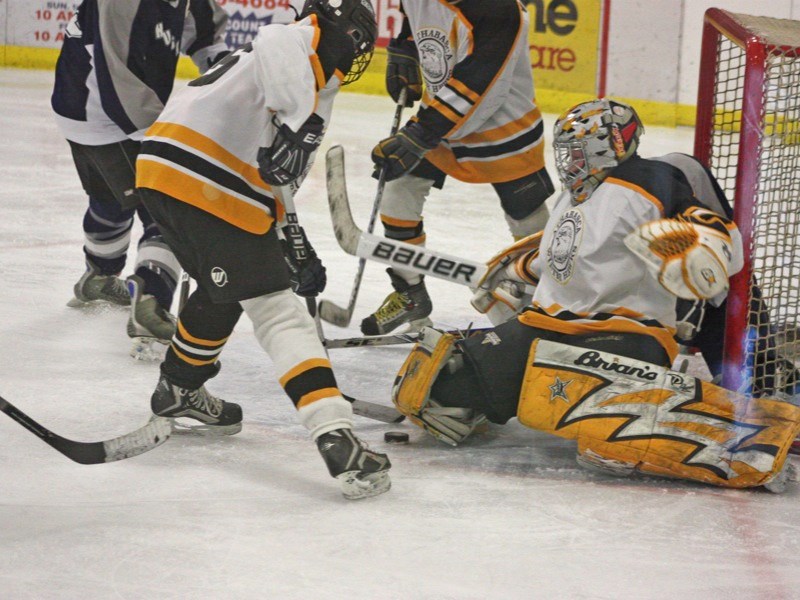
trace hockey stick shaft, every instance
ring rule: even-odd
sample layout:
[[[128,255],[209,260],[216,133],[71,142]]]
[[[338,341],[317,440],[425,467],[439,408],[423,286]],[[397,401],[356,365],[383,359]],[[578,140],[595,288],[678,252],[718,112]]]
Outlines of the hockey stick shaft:
[[[392,408],[387,406],[359,400],[343,394],[344,398],[352,404],[354,414],[387,423],[394,423],[402,421],[405,417]],[[288,185],[280,188],[273,188],[280,197],[285,209],[287,225],[282,228],[287,238],[291,235],[302,236],[297,218],[292,191]],[[315,321],[318,336],[324,348],[324,334],[321,327],[315,298],[306,298],[307,309]],[[294,249],[299,247],[290,240],[290,248]],[[301,240],[300,246],[305,249],[304,240]]]
[[[486,264],[436,251],[429,248],[393,240],[362,231],[354,222],[350,208],[345,175],[344,149],[340,146],[333,146],[328,151],[326,157],[326,179],[329,203],[336,238],[340,245],[347,253],[402,269],[476,288],[487,271]]]
[[[348,338],[330,339],[323,340],[326,348],[331,349],[386,346],[415,343],[419,340],[420,332],[410,332],[412,333],[389,334],[374,336],[365,336]],[[468,337],[473,334],[488,331],[492,328],[481,328],[461,330],[455,329],[446,332],[458,336]]]
[[[366,258],[360,258],[349,301],[345,310],[324,299],[320,304],[320,317],[339,326],[347,326],[351,321],[361,284],[366,263]],[[386,182],[386,167],[380,170],[376,194],[373,204],[367,231],[373,233],[383,195]],[[406,98],[407,89],[403,89],[400,93],[393,118],[390,135],[394,136],[399,130]]]
[[[168,419],[155,419],[139,429],[119,437],[104,441],[94,442],[80,442],[67,439],[53,432],[36,421],[6,400],[0,397],[0,410],[12,419],[46,443],[70,459],[81,464],[96,464],[115,461],[141,454],[161,445],[170,437],[171,425]]]

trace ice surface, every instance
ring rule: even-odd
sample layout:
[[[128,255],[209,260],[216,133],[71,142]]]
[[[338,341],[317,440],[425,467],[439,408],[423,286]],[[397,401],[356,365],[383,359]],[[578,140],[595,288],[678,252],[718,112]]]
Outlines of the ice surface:
[[[586,472],[575,465],[573,444],[508,424],[457,449],[446,448],[408,424],[389,426],[357,418],[357,431],[372,447],[391,454],[393,489],[382,497],[356,502],[344,500],[275,380],[271,366],[243,318],[223,355],[224,370],[208,386],[213,392],[243,405],[246,420],[240,435],[218,441],[179,435],[148,454],[118,463],[88,467],[72,463],[0,414],[0,598],[7,599],[286,599],[439,599],[798,598],[800,578],[799,505],[797,488],[781,496],[656,480],[619,480]],[[82,269],[82,217],[86,203],[66,145],[54,124],[49,106],[52,73],[0,69],[0,393],[47,426],[70,438],[93,441],[121,434],[146,421],[158,365],[130,360],[124,309],[75,310],[64,306]],[[510,240],[492,188],[450,182],[427,203],[426,226],[430,247],[475,259],[486,259]],[[342,94],[326,142],[345,145],[353,212],[365,228],[375,192],[368,157],[373,143],[388,133],[393,107],[389,99]],[[299,216],[330,272],[326,298],[346,305],[358,261],[340,251],[333,237],[324,194],[323,164],[319,161],[297,199]],[[390,383],[408,348],[334,350],[332,357],[341,388],[357,397],[388,404]],[[467,289],[431,279],[435,322],[444,326],[485,325],[470,308]],[[353,326],[348,331],[326,327],[328,337],[357,335],[357,322],[378,305],[390,287],[380,264],[368,264]],[[692,132],[649,127],[643,141],[644,156],[691,149]],[[386,446],[382,434],[389,429],[409,432],[411,444]]]

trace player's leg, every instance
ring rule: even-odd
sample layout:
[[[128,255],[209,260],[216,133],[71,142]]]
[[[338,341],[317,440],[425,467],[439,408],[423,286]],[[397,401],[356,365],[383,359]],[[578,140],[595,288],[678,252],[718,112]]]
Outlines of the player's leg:
[[[133,221],[134,209],[132,205],[124,209],[120,199],[135,197],[135,176],[133,164],[139,145],[131,141],[99,146],[88,146],[70,142],[73,159],[83,187],[89,198],[89,206],[83,218],[84,248],[86,271],[74,287],[76,300],[69,304],[75,306],[92,301],[106,301],[121,305],[130,305],[130,298],[123,282],[118,276],[125,265]]]
[[[516,241],[543,229],[549,217],[549,211],[545,202],[554,191],[554,186],[546,170],[542,169],[518,179],[502,183],[494,183],[493,187],[498,195],[510,230]]]
[[[145,189],[140,191],[148,212],[158,224],[164,240],[174,252],[181,265],[197,282],[197,287],[187,300],[178,317],[177,326],[160,369],[160,378],[151,399],[151,408],[155,414],[175,419],[177,428],[213,435],[231,435],[241,430],[242,412],[239,405],[221,400],[205,389],[205,382],[216,375],[220,368],[219,357],[243,310],[234,298],[212,298],[209,287],[214,286],[211,274],[206,266],[224,234],[223,222],[201,211],[155,191]],[[186,425],[187,419],[201,424]],[[227,281],[219,280],[224,286]]]
[[[151,339],[167,344],[175,331],[175,321],[170,311],[174,293],[181,270],[180,263],[164,239],[157,224],[144,206],[140,205],[137,209],[144,231],[139,241],[134,275],[129,276],[126,281],[131,300],[131,313],[127,328],[129,337]]]
[[[386,238],[419,245],[425,245],[425,235],[422,214],[424,203],[432,187],[441,187],[444,181],[444,174],[424,160],[412,173],[393,181],[387,182],[381,204],[381,218]],[[397,269],[387,269],[394,291],[387,296],[380,307],[361,322],[361,331],[366,335],[377,335],[387,333],[408,322],[414,330],[432,324],[428,318],[432,310],[432,303],[424,284],[424,277],[414,272]]]

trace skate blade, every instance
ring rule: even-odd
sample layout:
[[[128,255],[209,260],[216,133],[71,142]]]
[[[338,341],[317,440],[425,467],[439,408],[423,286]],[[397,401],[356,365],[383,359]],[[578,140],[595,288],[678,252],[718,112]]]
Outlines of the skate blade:
[[[129,354],[134,359],[147,362],[158,361],[162,361],[165,357],[166,351],[169,344],[169,341],[151,337],[133,337],[132,340],[132,346]]]
[[[173,433],[180,435],[197,435],[209,437],[229,436],[239,433],[242,429],[242,422],[225,426],[204,424],[195,422],[190,423],[174,418],[169,420],[171,420]]]
[[[391,481],[389,477],[388,471],[383,471],[361,475],[359,471],[349,471],[336,476],[340,482],[343,495],[349,500],[355,500],[379,495],[388,491],[391,487]]]

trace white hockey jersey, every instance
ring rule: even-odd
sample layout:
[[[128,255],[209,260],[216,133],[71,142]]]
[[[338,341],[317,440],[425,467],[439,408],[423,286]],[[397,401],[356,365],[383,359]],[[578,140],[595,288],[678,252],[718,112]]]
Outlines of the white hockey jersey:
[[[544,168],[544,140],[541,114],[534,101],[534,86],[528,46],[529,17],[526,9],[516,0],[402,0],[402,6],[417,48],[426,89],[422,105],[415,118],[428,130],[443,138],[443,143],[425,156],[440,169],[459,180],[475,183],[494,183],[512,181]]]
[[[147,131],[137,163],[137,186],[156,190],[208,212],[248,232],[259,234],[266,233],[275,221],[283,219],[284,209],[274,197],[270,187],[259,176],[256,157],[259,147],[270,147],[277,129],[273,117],[296,132],[315,111],[326,123],[330,117],[334,97],[339,88],[340,73],[327,79],[315,50],[321,36],[316,16],[312,15],[291,25],[273,24],[261,28],[252,43],[230,55],[209,71],[172,96],[157,122]]]
[[[202,72],[228,48],[223,39],[228,16],[215,0],[124,0],[83,0],[66,28],[64,40],[55,71],[55,82],[51,101],[59,128],[67,139],[85,145],[105,145],[128,139],[141,140],[146,129],[154,123],[172,91],[179,56],[182,52],[189,55]]]
[[[615,169],[584,203],[575,204],[567,190],[557,198],[544,231],[538,257],[532,262],[531,271],[540,279],[533,298],[534,310],[520,316],[523,321],[535,326],[545,326],[550,329],[572,330],[581,322],[594,321],[594,330],[600,321],[607,331],[633,331],[654,335],[665,345],[674,345],[664,327],[674,329],[676,297],[661,286],[648,270],[644,262],[626,248],[623,242],[625,236],[644,223],[658,219],[675,217],[693,206],[701,206],[681,170],[662,160],[649,160],[633,157]],[[731,264],[741,266],[741,239],[733,223],[725,222],[739,255]]]

